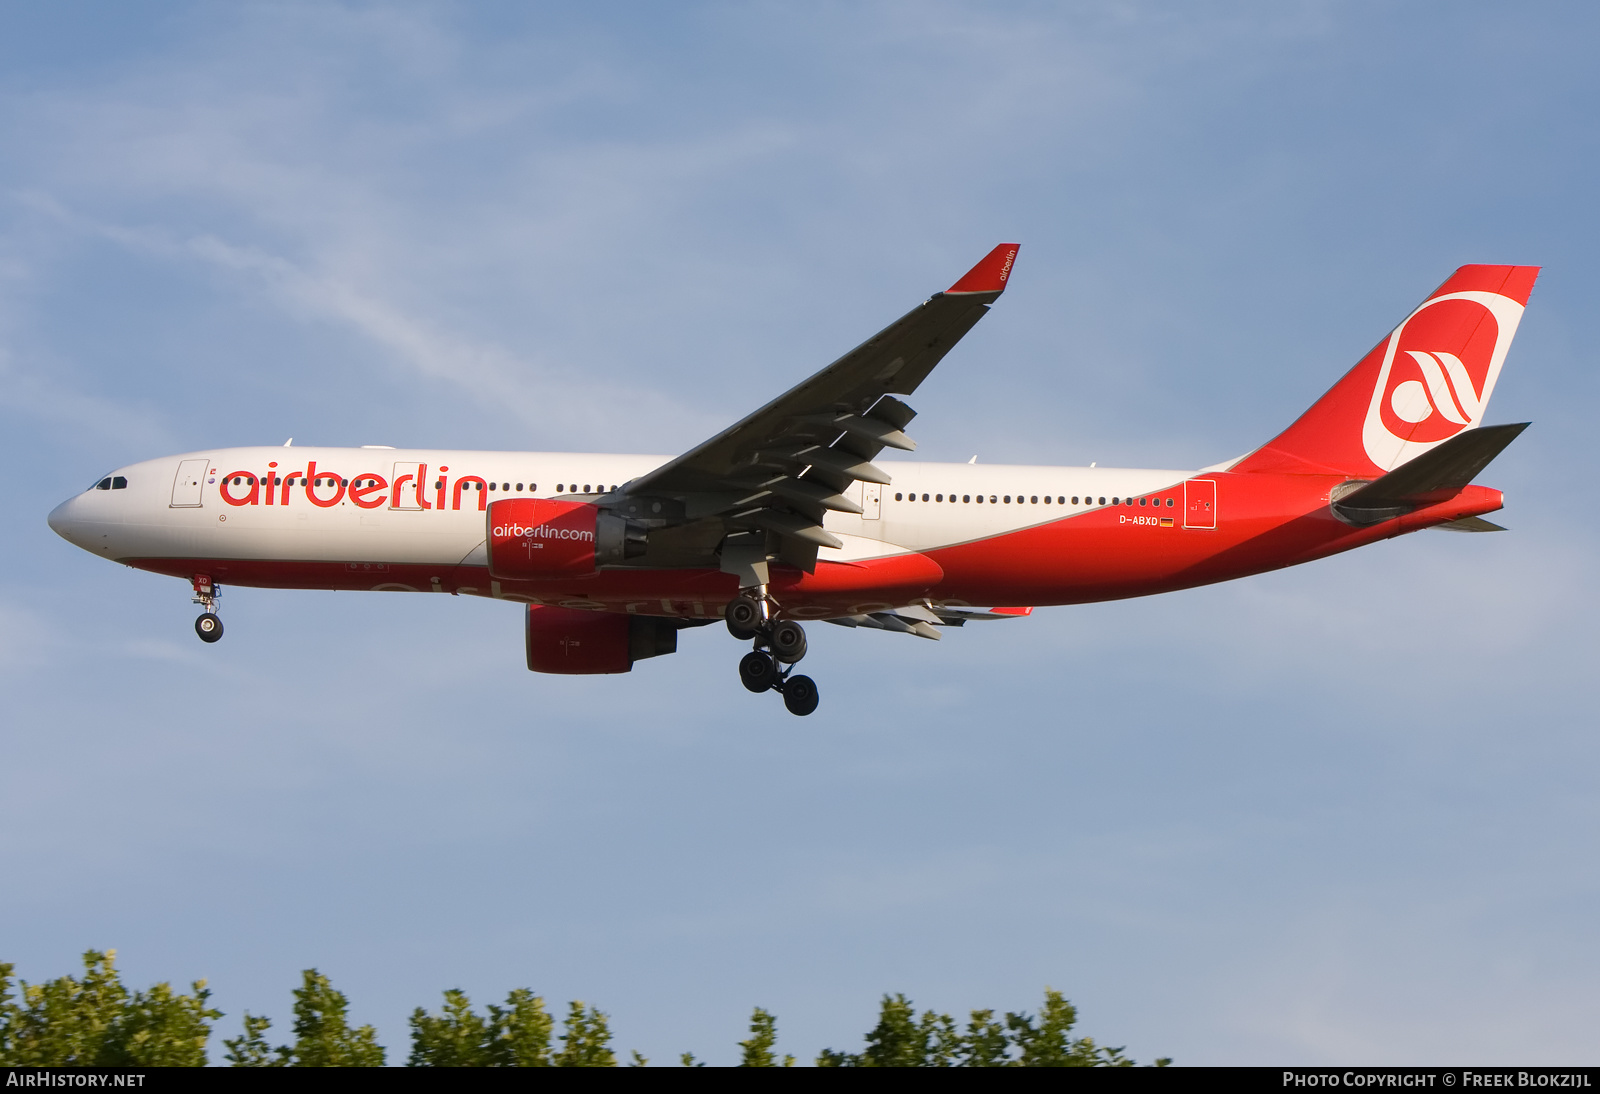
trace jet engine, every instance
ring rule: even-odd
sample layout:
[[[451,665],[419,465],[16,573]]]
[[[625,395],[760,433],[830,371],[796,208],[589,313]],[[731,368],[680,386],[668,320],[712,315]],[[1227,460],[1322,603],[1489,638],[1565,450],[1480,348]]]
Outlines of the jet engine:
[[[609,674],[629,672],[637,660],[676,652],[679,624],[675,619],[563,608],[552,606],[528,605],[526,617],[526,655],[530,671],[559,674]]]
[[[568,577],[592,573],[602,566],[613,565],[646,553],[646,527],[591,504],[539,498],[515,498],[493,502],[487,509],[488,570],[493,577],[503,579],[536,579]]]

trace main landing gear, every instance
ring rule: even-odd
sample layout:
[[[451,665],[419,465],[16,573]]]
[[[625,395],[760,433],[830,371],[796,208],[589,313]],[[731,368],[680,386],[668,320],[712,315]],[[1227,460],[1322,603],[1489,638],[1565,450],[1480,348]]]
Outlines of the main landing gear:
[[[726,609],[728,631],[740,640],[753,640],[754,648],[739,663],[740,681],[754,694],[776,689],[782,696],[787,710],[798,716],[808,715],[816,710],[819,700],[817,685],[809,676],[793,674],[793,666],[808,652],[805,631],[798,623],[788,620],[770,621],[770,604],[762,597],[743,592]]]
[[[191,578],[195,594],[192,602],[202,606],[205,610],[195,621],[195,630],[200,639],[208,644],[217,642],[223,635],[223,624],[216,612],[216,605],[220,595],[220,586],[214,585],[209,575],[198,574]]]

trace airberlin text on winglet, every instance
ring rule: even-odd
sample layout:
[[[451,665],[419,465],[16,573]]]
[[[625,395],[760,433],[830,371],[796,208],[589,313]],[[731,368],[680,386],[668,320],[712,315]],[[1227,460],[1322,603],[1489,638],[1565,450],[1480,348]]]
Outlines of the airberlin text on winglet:
[[[996,293],[1003,291],[1019,250],[1020,244],[1006,243],[996,247],[966,274],[947,290],[947,294]]]

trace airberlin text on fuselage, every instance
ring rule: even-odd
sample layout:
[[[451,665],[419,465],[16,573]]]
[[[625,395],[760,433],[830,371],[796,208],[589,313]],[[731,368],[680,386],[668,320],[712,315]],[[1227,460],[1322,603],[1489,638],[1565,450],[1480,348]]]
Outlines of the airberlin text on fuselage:
[[[464,488],[476,494],[478,511],[487,509],[486,481],[476,476],[459,476],[452,481],[448,477],[449,466],[440,466],[431,492],[426,487],[428,464],[419,464],[417,472],[398,475],[392,483],[382,474],[367,471],[348,479],[337,473],[319,469],[314,459],[302,470],[279,472],[277,462],[269,462],[266,475],[239,469],[221,477],[218,488],[221,499],[230,506],[289,505],[294,486],[302,486],[307,500],[318,507],[330,508],[347,499],[360,508],[373,509],[388,505],[394,508],[447,509],[460,510]],[[234,490],[248,488],[248,493],[236,494]],[[320,497],[318,490],[332,494]]]

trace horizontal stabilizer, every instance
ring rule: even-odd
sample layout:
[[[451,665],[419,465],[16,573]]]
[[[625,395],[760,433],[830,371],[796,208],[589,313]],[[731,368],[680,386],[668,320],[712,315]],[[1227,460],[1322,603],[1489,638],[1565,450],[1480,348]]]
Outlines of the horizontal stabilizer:
[[[1475,516],[1469,516],[1450,522],[1434,526],[1435,529],[1456,532],[1487,532],[1506,531],[1505,527]]]
[[[1336,515],[1352,524],[1363,525],[1391,519],[1423,506],[1446,500],[1458,493],[1531,423],[1517,423],[1471,429],[1459,433],[1390,472],[1337,498],[1332,504]]]

